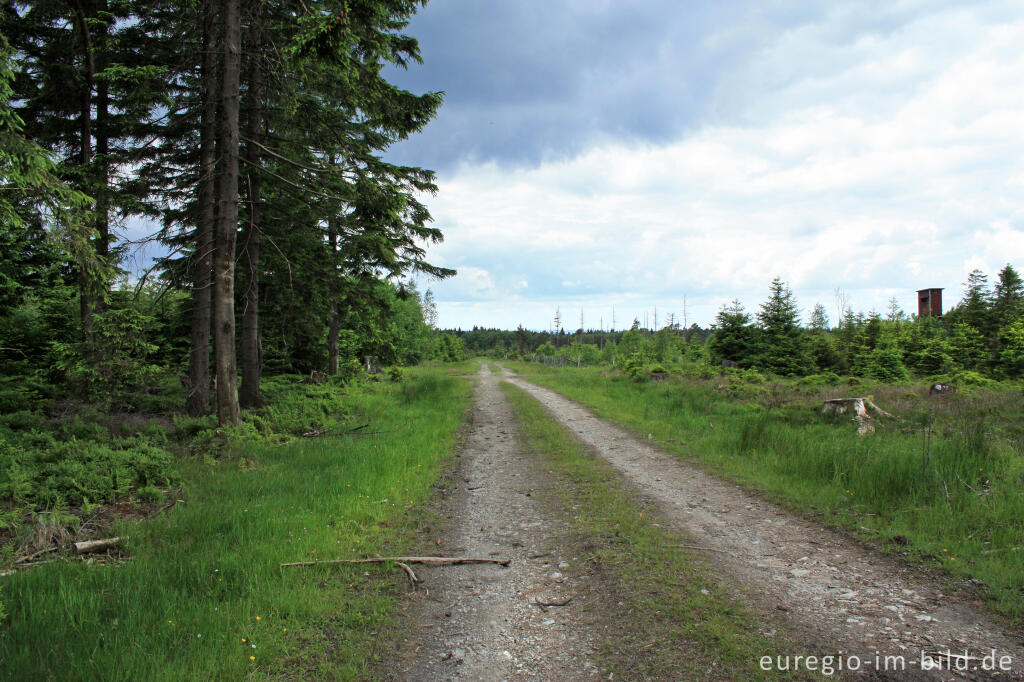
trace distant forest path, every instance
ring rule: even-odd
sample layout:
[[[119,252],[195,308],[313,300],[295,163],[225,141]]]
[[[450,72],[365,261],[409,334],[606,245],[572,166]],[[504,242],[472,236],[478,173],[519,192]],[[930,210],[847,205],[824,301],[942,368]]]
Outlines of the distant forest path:
[[[708,563],[738,597],[763,609],[762,613],[781,612],[796,639],[815,644],[819,650],[856,657],[870,677],[908,679],[1024,679],[1024,636],[1006,630],[962,595],[925,571],[867,549],[844,535],[808,521],[655,448],[633,434],[596,417],[589,410],[551,390],[534,385],[502,368],[504,379],[527,392],[547,408],[549,413],[631,484],[637,494],[656,505],[668,526],[691,538]],[[1009,656],[1012,670],[994,674],[981,669],[995,650],[995,665]],[[939,660],[946,669],[921,670]],[[768,652],[776,656],[807,652]],[[903,662],[905,669],[893,668]]]

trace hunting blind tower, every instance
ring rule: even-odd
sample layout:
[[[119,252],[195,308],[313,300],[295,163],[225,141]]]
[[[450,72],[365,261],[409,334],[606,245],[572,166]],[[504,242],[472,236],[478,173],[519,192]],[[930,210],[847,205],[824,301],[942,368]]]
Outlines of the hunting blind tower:
[[[930,289],[923,289],[918,291],[918,300],[919,306],[918,317],[942,317],[942,288],[932,288]]]

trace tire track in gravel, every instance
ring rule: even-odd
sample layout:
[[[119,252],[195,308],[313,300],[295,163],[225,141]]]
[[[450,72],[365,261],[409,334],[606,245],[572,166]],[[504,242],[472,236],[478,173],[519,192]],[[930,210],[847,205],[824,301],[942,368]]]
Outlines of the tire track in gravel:
[[[799,518],[785,510],[655,448],[625,430],[605,422],[580,405],[551,390],[534,385],[503,368],[504,379],[526,391],[545,406],[551,414],[660,508],[667,521],[713,551],[707,553],[707,563],[766,610],[783,610],[794,633],[833,652],[858,656],[865,674],[902,679],[1024,679],[1024,635],[1007,631],[965,600],[942,592],[942,586],[913,568],[869,550],[838,533]],[[972,659],[943,659],[954,667],[961,660],[973,669],[964,671],[944,669],[922,670],[923,654],[948,651],[958,655],[968,651]],[[985,672],[979,669],[992,650],[1012,660],[1010,672]],[[898,656],[906,668],[893,674],[874,669],[875,654]],[[796,652],[766,652],[766,654],[800,654]]]
[[[511,558],[508,569],[492,564],[416,568],[424,583],[410,608],[411,632],[389,672],[391,679],[436,681],[458,679],[495,681],[516,678],[574,680],[595,678],[599,672],[589,657],[599,638],[593,615],[584,609],[588,596],[579,579],[562,574],[568,568],[556,547],[557,539],[567,533],[568,521],[546,508],[539,495],[552,479],[521,451],[517,417],[485,363],[478,374],[471,427],[461,454],[455,489],[443,503],[442,513],[453,521],[436,549],[438,554]],[[559,602],[572,597],[567,605],[542,610],[532,602]]]

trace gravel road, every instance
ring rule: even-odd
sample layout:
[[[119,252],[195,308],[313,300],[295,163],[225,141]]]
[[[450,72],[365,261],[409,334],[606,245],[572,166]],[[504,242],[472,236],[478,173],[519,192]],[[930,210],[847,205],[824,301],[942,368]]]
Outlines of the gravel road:
[[[669,524],[709,549],[706,560],[736,593],[745,593],[760,609],[783,611],[796,638],[814,642],[837,655],[855,656],[863,674],[901,679],[1024,679],[1024,635],[1007,631],[960,595],[944,593],[942,584],[922,571],[867,549],[846,536],[800,518],[759,497],[709,475],[629,433],[594,416],[589,410],[546,388],[539,387],[502,369],[504,378],[529,393],[594,452],[611,464],[642,495],[655,503]]]
[[[517,417],[498,386],[499,380],[484,366],[478,375],[472,420],[452,492],[443,504],[442,513],[452,521],[436,549],[438,555],[462,555],[511,559],[511,566],[477,565],[415,568],[423,582],[410,610],[413,631],[405,640],[398,660],[390,672],[392,679],[433,681],[457,679],[494,681],[508,679],[573,680],[596,679],[598,670],[589,658],[601,629],[587,603],[586,576],[572,576],[572,556],[560,556],[556,543],[567,527],[566,519],[542,500],[545,486],[551,485],[550,477],[520,448]],[[566,605],[541,608],[534,603],[560,603],[572,598]]]

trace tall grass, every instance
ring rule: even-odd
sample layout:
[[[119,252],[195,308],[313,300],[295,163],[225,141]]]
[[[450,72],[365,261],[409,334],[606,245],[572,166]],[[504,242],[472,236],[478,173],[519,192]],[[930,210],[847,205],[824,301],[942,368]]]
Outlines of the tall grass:
[[[186,475],[185,499],[167,513],[142,523],[124,523],[118,532],[129,537],[129,561],[112,567],[68,559],[2,579],[9,617],[0,627],[0,675],[7,679],[179,680],[184,679],[242,679],[250,676],[331,679],[358,677],[380,651],[397,592],[394,571],[386,567],[279,568],[281,562],[395,552],[411,541],[408,511],[426,501],[451,446],[468,400],[467,384],[451,377],[413,371],[403,383],[367,385],[336,398],[356,422],[369,424],[364,435],[299,440],[283,446],[250,443],[213,470],[197,461]]]
[[[596,370],[535,369],[525,363],[515,368],[531,373],[531,379],[593,408],[598,415],[661,441],[661,446],[728,478],[764,492],[793,508],[818,514],[827,522],[845,527],[911,557],[935,562],[954,575],[983,581],[995,609],[1019,624],[1024,622],[1024,452],[1018,431],[1024,412],[1016,395],[975,393],[931,402],[902,388],[875,398],[901,419],[886,424],[879,420],[876,434],[861,438],[847,418],[821,415],[819,395],[800,394],[795,387],[773,387],[785,399],[744,399],[709,382],[677,380],[663,384],[637,383]]]

